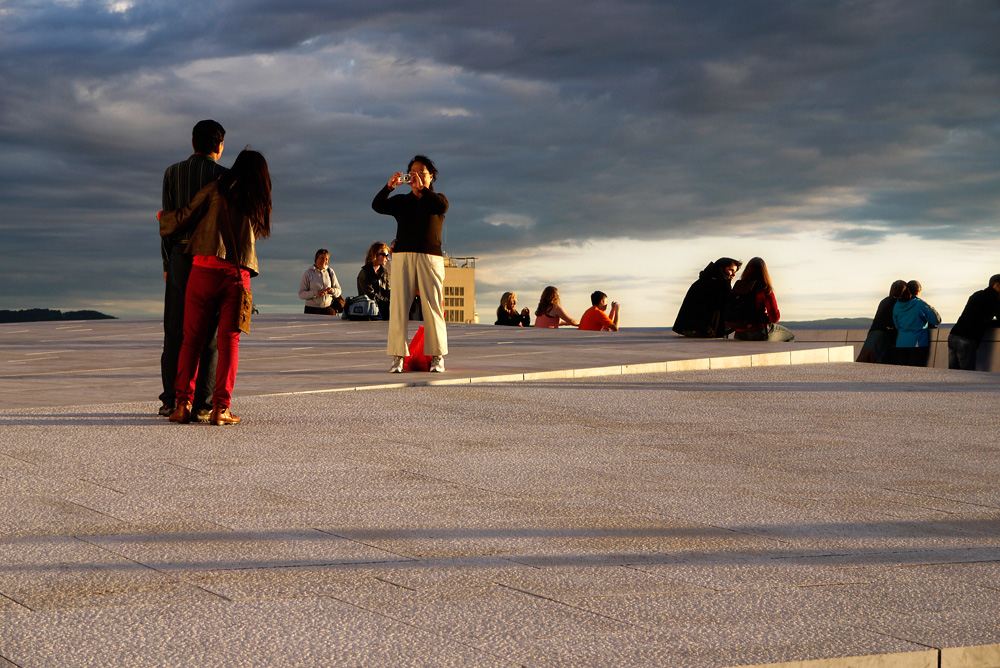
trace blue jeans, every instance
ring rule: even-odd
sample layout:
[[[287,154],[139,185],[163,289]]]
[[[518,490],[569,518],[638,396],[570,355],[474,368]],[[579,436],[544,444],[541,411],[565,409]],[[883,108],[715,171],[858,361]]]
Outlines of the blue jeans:
[[[948,341],[948,353],[949,369],[974,370],[976,369],[978,343],[970,339],[952,334],[949,334]]]

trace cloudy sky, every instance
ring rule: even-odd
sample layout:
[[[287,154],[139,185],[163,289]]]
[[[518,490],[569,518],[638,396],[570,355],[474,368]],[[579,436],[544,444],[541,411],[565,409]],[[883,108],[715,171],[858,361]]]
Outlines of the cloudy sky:
[[[191,126],[210,117],[227,127],[224,166],[248,143],[268,156],[274,185],[273,237],[259,246],[261,273],[253,288],[262,312],[301,312],[297,284],[318,246],[328,247],[342,283],[351,287],[369,243],[394,237],[395,222],[370,210],[372,196],[415,152],[430,154],[441,171],[437,189],[450,198],[444,245],[453,256],[478,256],[478,312],[490,323],[502,290],[516,290],[521,305],[534,305],[543,286],[557,285],[570,312],[585,310],[591,290],[601,289],[623,303],[623,325],[670,326],[686,287],[708,262],[722,255],[768,260],[784,320],[870,315],[894,278],[922,280],[925,297],[952,323],[969,295],[1000,269],[1000,4],[996,0],[808,1],[539,0],[459,1],[222,0],[0,0],[0,308],[92,308],[123,317],[153,317],[162,312],[162,279],[156,221],[164,167],[189,155]]]

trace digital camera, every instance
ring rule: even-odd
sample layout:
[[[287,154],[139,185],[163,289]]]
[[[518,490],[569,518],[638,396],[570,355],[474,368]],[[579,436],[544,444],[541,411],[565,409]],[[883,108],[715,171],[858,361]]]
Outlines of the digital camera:
[[[406,173],[401,176],[399,180],[402,183],[411,183],[412,179],[410,174]]]

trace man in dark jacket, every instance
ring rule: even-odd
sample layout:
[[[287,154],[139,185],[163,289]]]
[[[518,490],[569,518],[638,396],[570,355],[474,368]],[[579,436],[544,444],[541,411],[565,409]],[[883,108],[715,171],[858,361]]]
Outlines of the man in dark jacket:
[[[948,339],[949,361],[949,369],[976,370],[977,350],[985,334],[987,328],[1000,326],[1000,273],[990,277],[988,287],[972,294],[958,320],[951,330]]]
[[[721,316],[731,289],[731,283],[741,265],[740,261],[727,257],[723,257],[710,264],[700,272],[700,276],[690,287],[683,301],[672,329],[681,336],[699,338],[724,338],[732,331],[723,324]]]

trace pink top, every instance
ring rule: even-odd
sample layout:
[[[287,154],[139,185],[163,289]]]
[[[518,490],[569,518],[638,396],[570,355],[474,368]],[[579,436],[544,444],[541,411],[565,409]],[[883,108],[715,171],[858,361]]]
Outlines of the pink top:
[[[212,269],[231,270],[236,268],[235,263],[229,262],[213,255],[195,255],[193,258],[193,265],[205,268]],[[242,282],[244,286],[249,289],[250,285],[250,275],[247,269],[240,267],[239,269]]]
[[[558,328],[560,324],[560,317],[552,317],[548,315],[538,315],[535,320],[534,327],[547,328]]]

